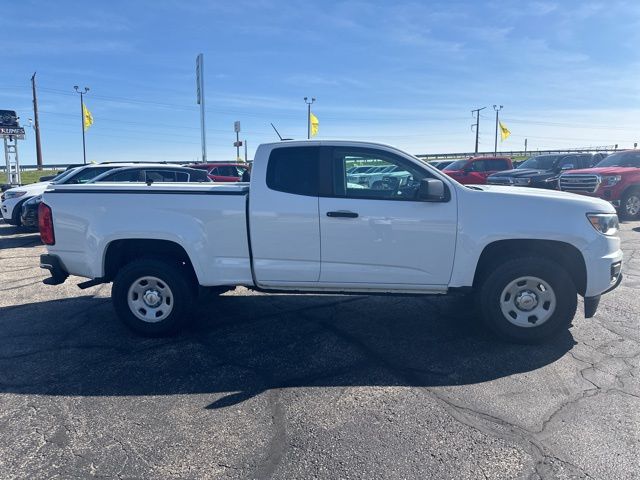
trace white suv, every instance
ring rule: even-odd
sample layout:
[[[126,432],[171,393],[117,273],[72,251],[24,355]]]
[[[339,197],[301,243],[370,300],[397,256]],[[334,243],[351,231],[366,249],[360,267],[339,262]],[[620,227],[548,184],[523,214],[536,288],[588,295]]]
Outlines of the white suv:
[[[107,163],[103,164],[93,164],[74,168],[62,173],[50,181],[31,184],[9,189],[2,194],[1,199],[0,209],[5,222],[12,225],[21,226],[21,222],[20,217],[22,204],[27,200],[33,197],[43,194],[50,184],[81,184],[86,183],[105,172],[116,168],[141,165],[134,163]]]

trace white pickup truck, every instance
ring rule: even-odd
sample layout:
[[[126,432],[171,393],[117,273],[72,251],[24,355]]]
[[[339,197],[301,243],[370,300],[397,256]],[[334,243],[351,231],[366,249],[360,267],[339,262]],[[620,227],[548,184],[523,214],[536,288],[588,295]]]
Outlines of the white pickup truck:
[[[465,291],[476,295],[478,317],[500,335],[516,342],[539,342],[569,327],[577,309],[577,294],[584,297],[585,317],[594,316],[601,294],[616,287],[621,279],[622,254],[617,233],[618,221],[614,208],[603,200],[555,191],[495,186],[464,186],[413,156],[387,145],[345,141],[295,141],[261,145],[256,152],[250,184],[117,184],[53,185],[46,191],[39,212],[41,237],[50,252],[41,257],[41,266],[52,273],[45,283],[61,284],[70,274],[88,278],[80,288],[113,281],[112,297],[118,316],[135,331],[149,336],[176,333],[190,318],[189,312],[203,286],[218,292],[238,285],[269,292],[356,294],[444,294]],[[409,178],[406,182],[368,188],[347,182],[347,170],[360,163],[395,166]]]

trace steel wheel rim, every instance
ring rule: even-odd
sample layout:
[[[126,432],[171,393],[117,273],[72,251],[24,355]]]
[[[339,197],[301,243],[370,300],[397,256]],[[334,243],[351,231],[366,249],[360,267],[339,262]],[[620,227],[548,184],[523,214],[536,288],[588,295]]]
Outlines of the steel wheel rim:
[[[553,314],[557,306],[557,302],[555,294],[549,283],[537,277],[531,276],[524,276],[515,279],[507,284],[500,295],[500,308],[505,318],[512,324],[521,328],[534,328],[545,324]]]
[[[628,214],[633,216],[637,215],[640,211],[640,196],[634,194],[634,195],[629,196],[625,204],[625,209]]]
[[[147,323],[156,323],[164,320],[171,314],[174,304],[174,299],[172,291],[166,282],[157,277],[151,276],[143,276],[134,281],[131,285],[128,291],[127,300],[130,311],[139,319]]]

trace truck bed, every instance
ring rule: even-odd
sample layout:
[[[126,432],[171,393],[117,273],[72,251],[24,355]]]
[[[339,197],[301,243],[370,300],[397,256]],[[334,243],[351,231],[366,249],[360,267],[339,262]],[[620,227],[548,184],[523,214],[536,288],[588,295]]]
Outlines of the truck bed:
[[[252,281],[249,252],[246,215],[248,184],[231,184],[157,183],[151,185],[141,184],[102,183],[81,185],[53,185],[45,193],[45,202],[53,208],[54,214],[56,244],[48,248],[52,254],[63,254],[66,270],[71,274],[93,278],[104,276],[104,258],[109,244],[121,238],[136,239],[150,238],[175,242],[184,246],[186,252],[192,260],[200,285],[250,285]]]

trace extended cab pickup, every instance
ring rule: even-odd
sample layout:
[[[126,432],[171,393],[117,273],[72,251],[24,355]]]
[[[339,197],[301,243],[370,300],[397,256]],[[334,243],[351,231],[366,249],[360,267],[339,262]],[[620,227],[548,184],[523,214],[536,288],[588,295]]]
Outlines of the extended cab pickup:
[[[617,208],[625,218],[635,220],[640,219],[640,150],[627,150],[614,153],[607,157],[592,168],[577,170],[571,170],[561,175],[559,181],[560,190],[597,197],[607,200]]]
[[[70,274],[88,278],[80,288],[113,281],[112,297],[118,316],[135,331],[149,336],[176,333],[188,321],[197,293],[205,287],[218,292],[238,285],[272,293],[282,291],[349,294],[440,294],[474,291],[480,317],[498,334],[517,342],[538,342],[568,327],[575,314],[578,294],[585,297],[585,317],[594,315],[601,295],[619,284],[622,257],[614,208],[603,200],[552,191],[493,186],[464,186],[419,159],[392,147],[373,143],[311,140],[260,145],[256,153],[250,185],[180,184],[125,184],[53,185],[45,192],[39,214],[41,239],[49,247],[40,264],[52,274],[44,283],[61,284]],[[404,173],[401,181],[367,186],[347,182],[349,168],[365,163],[398,167],[393,173]]]

